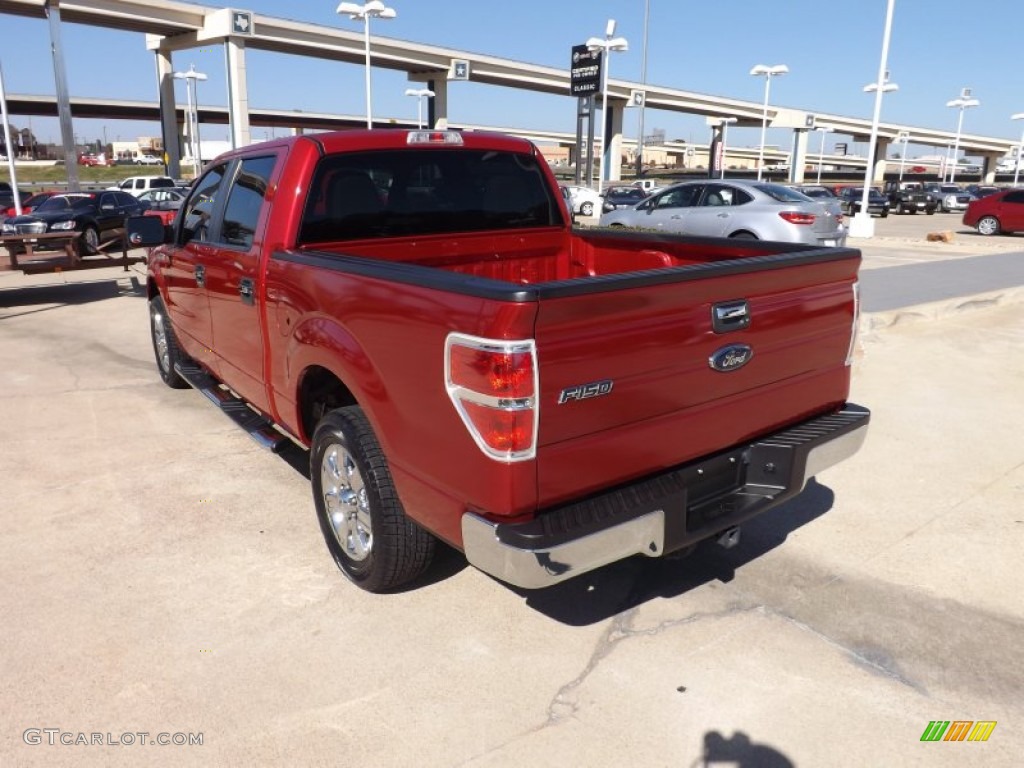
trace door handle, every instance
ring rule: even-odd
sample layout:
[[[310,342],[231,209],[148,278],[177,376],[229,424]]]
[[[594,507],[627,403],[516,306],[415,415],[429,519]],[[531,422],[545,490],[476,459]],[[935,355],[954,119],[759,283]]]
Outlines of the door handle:
[[[199,287],[205,287],[205,267],[202,265],[196,265],[195,270],[195,276],[196,282]]]
[[[742,299],[718,303],[712,306],[712,323],[713,331],[717,334],[743,329],[749,326],[751,319],[750,309],[747,300]]]
[[[244,278],[239,281],[238,290],[240,296],[243,304],[250,305],[254,305],[254,281],[250,278]]]
[[[671,218],[674,219],[680,219],[684,218],[682,216],[677,214],[678,215],[672,215]]]
[[[723,212],[716,215],[720,218],[728,218],[729,216],[729,214]]]

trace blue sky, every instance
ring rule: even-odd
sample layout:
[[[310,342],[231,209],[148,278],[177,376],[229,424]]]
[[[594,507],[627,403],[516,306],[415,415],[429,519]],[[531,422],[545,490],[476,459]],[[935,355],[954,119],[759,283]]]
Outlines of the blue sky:
[[[818,0],[717,0],[713,2],[650,0],[648,83],[760,102],[765,81],[747,74],[753,64],[787,64],[791,73],[772,82],[772,104],[870,119],[873,101],[861,88],[877,78],[886,0],[851,0],[841,3]],[[957,112],[944,105],[968,85],[982,104],[965,112],[963,132],[1019,139],[1024,121],[1012,122],[1009,115],[1024,111],[1024,80],[1018,76],[1020,32],[1024,27],[1024,1],[1012,0],[897,0],[889,59],[891,79],[900,89],[884,99],[882,120],[955,131]],[[373,34],[500,56],[549,66],[568,67],[570,46],[603,34],[607,18],[618,20],[617,34],[628,38],[631,50],[613,56],[611,77],[641,80],[644,0],[522,0],[509,12],[510,5],[467,0],[390,0],[398,18],[373,22]],[[361,66],[249,50],[247,64],[251,106],[363,115],[364,96]],[[155,67],[141,34],[65,24],[62,32],[72,95],[156,100]],[[574,131],[574,99],[469,83],[453,83],[448,93],[451,121]],[[9,94],[51,94],[55,93],[46,22],[0,14],[0,57]],[[336,14],[334,0],[305,0],[284,4],[277,0],[252,0],[232,7],[359,32],[362,25]],[[186,69],[191,62],[210,77],[198,87],[201,104],[226,104],[222,46],[174,54],[175,69]],[[416,117],[416,100],[402,94],[410,84],[401,73],[375,68],[373,79],[375,117]],[[709,136],[703,118],[646,110],[646,129],[664,128],[669,137],[705,142]],[[107,139],[159,134],[156,124],[114,121],[107,123]],[[41,140],[57,140],[56,119],[32,118],[32,127]],[[101,121],[75,120],[75,133],[93,140],[104,135]],[[730,130],[730,144],[757,146],[759,128]],[[206,127],[203,138],[226,139],[226,127]],[[636,116],[629,114],[624,128],[628,137],[637,134]],[[768,143],[788,142],[788,131],[769,132]],[[20,128],[30,121],[16,114],[11,121]],[[849,138],[830,136],[826,146]],[[185,103],[183,84],[179,84],[178,101]],[[259,127],[252,138],[265,138]]]

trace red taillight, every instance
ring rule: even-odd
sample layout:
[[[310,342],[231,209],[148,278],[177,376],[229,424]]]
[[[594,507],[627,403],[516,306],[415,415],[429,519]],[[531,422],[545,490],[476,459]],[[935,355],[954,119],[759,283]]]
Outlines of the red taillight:
[[[538,410],[536,400],[538,381],[534,340],[506,341],[482,338],[453,333],[447,338],[445,355],[446,389],[456,409],[477,445],[489,457],[506,461],[526,460],[535,457]]]
[[[799,225],[811,225],[815,222],[816,218],[815,214],[791,211],[784,211],[779,213],[779,216],[788,222]]]
[[[519,352],[493,351],[455,344],[450,347],[451,380],[454,385],[497,397],[512,398],[530,397],[533,393],[533,363],[531,354],[525,351]]]
[[[507,410],[485,406],[481,404],[466,400],[463,404],[465,412],[476,432],[488,448],[503,455],[518,454],[529,451],[533,445],[534,421],[532,409]]]

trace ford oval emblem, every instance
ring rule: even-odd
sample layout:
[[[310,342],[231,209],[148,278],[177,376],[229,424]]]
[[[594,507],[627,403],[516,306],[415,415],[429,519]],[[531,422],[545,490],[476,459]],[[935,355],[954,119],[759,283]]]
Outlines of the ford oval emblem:
[[[728,372],[736,370],[747,364],[753,358],[753,349],[747,344],[731,344],[721,348],[711,355],[708,361],[711,368],[720,372]]]

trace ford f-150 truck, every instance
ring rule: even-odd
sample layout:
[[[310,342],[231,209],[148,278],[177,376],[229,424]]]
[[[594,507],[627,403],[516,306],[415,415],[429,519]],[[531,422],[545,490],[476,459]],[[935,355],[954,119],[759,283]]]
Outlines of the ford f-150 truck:
[[[847,401],[858,311],[858,250],[574,228],[554,177],[531,142],[498,134],[387,130],[326,133],[266,142],[223,155],[206,166],[172,225],[145,216],[128,221],[131,243],[151,246],[147,280],[153,343],[160,375],[170,387],[196,386],[270,448],[293,441],[308,449],[314,505],[329,551],[344,574],[366,590],[383,591],[414,579],[428,567],[437,538],[462,550],[470,563],[510,585],[540,588],[636,554],[659,557],[710,538],[731,545],[744,521],[798,494],[812,475],[854,453],[864,438],[870,414]]]

